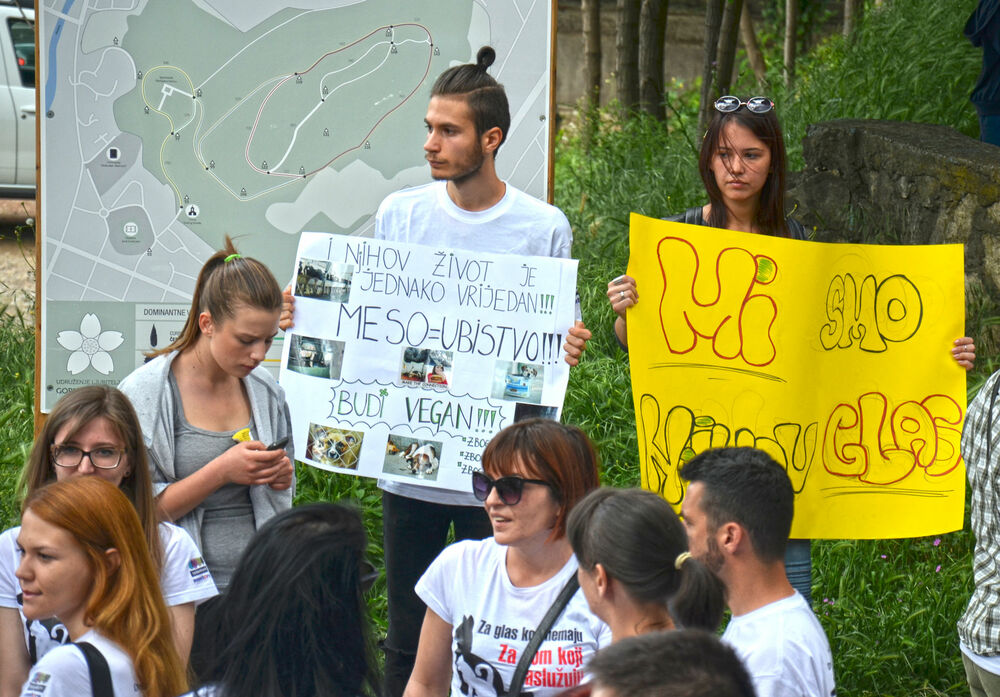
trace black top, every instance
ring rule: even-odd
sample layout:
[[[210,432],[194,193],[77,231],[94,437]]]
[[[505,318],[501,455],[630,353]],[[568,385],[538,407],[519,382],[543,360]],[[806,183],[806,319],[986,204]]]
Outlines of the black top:
[[[974,46],[983,48],[983,57],[982,72],[971,94],[970,98],[981,116],[1000,115],[1000,0],[980,0],[976,9],[969,18],[963,32]]]
[[[678,222],[695,225],[708,225],[703,216],[702,208],[701,206],[689,208],[683,213],[664,219],[673,222]],[[800,223],[792,218],[787,218],[786,221],[792,239],[803,240],[808,239],[804,226]]]

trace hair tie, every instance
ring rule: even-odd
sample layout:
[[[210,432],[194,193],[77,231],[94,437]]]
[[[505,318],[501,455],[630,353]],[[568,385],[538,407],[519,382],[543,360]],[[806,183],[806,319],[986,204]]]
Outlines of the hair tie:
[[[227,263],[235,259],[239,259],[242,258],[242,255],[238,253],[234,253],[225,257],[224,262],[225,263]]]
[[[674,564],[676,570],[681,570],[683,565],[688,559],[692,557],[691,553],[688,550],[677,555]]]

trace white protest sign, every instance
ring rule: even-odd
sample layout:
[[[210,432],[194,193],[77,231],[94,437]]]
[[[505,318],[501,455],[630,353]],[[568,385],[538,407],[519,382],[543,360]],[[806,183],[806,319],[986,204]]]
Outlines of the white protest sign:
[[[569,375],[561,347],[573,321],[577,262],[572,260],[504,255],[446,249],[322,233],[302,233],[295,266],[295,325],[285,337],[280,376],[291,411],[296,453],[309,465],[337,472],[399,480],[453,490],[470,490],[469,472],[478,468],[481,451],[497,431],[517,420],[534,416],[559,418]]]

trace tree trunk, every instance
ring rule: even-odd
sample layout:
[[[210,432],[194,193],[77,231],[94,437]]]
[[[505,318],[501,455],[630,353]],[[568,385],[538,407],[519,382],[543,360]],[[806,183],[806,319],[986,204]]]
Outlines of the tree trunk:
[[[665,120],[666,116],[664,105],[664,76],[665,38],[667,19],[668,0],[642,0],[639,27],[639,69],[640,107],[643,111],[660,120]]]
[[[750,0],[744,0],[740,18],[740,36],[750,64],[759,85],[763,85],[766,80],[766,64],[758,44],[753,23],[750,6]]]
[[[598,122],[597,110],[600,105],[601,77],[601,45],[600,0],[581,0],[585,61],[583,113],[583,125],[582,138],[584,151],[588,151],[596,133]]]
[[[784,77],[786,86],[790,86],[794,79],[794,66],[796,58],[798,14],[799,4],[799,0],[786,0],[786,21],[784,41]]]
[[[718,67],[716,77],[716,87],[715,91],[716,95],[726,94],[730,92],[738,34],[739,24],[743,4],[743,0],[726,0],[721,26],[718,50]]]
[[[637,108],[639,100],[638,57],[638,32],[640,0],[617,0],[618,22],[616,43],[617,59],[616,63],[617,94],[622,107],[627,111],[632,111]]]
[[[706,33],[704,49],[704,60],[702,76],[702,86],[699,113],[699,131],[703,133],[707,125],[711,106],[713,102],[712,88],[714,84],[717,51],[724,0],[708,0],[706,10]]]
[[[854,28],[855,14],[856,0],[844,0],[843,21],[843,27],[842,31],[845,38],[849,38]]]

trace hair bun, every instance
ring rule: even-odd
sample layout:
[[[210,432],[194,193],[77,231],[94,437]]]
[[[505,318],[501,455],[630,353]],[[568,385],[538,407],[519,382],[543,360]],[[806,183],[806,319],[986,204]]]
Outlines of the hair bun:
[[[495,50],[489,46],[484,46],[477,51],[476,62],[476,67],[484,72],[495,62],[496,56]]]

